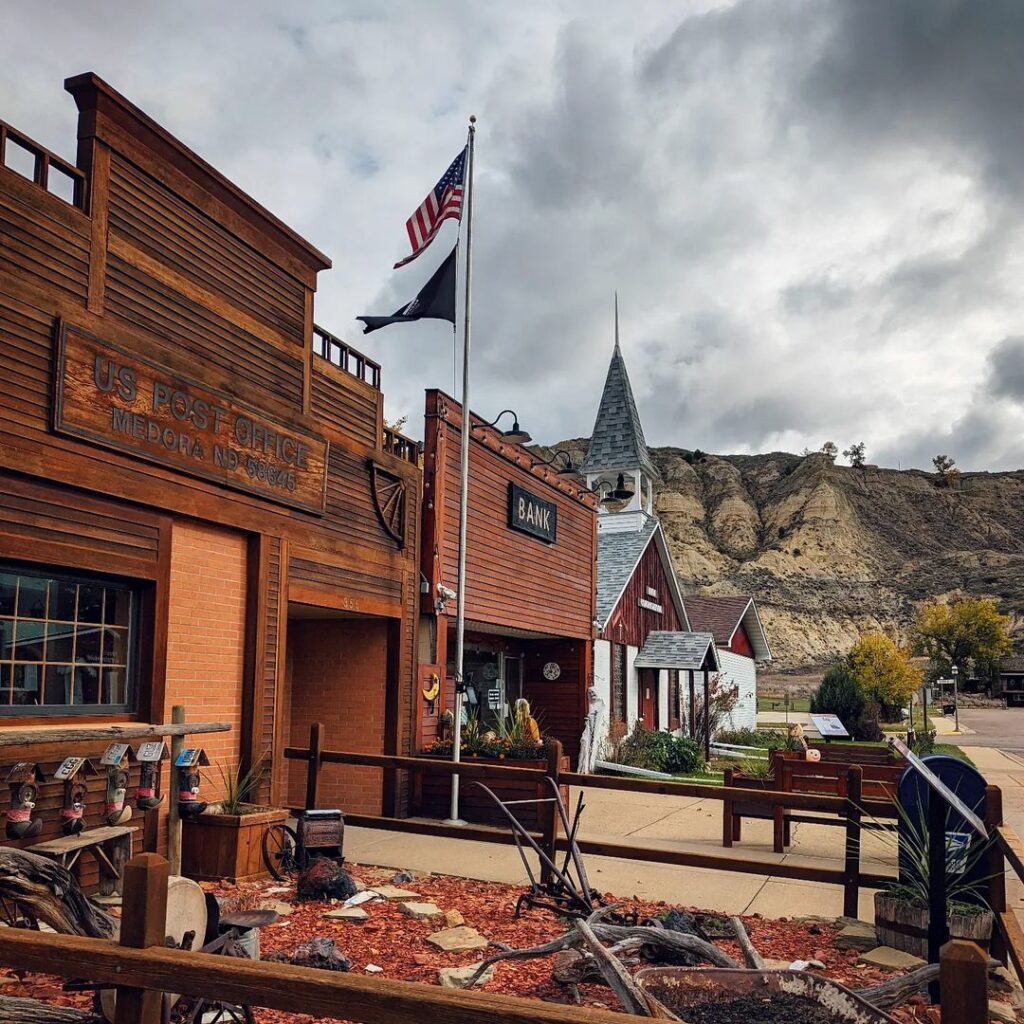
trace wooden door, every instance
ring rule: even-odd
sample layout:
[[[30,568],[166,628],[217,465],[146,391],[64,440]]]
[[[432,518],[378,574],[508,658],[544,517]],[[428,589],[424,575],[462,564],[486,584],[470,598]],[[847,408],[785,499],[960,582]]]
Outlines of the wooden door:
[[[657,728],[657,706],[658,702],[657,687],[658,674],[655,670],[647,669],[640,669],[638,676],[639,702],[639,718],[647,728],[653,730]]]

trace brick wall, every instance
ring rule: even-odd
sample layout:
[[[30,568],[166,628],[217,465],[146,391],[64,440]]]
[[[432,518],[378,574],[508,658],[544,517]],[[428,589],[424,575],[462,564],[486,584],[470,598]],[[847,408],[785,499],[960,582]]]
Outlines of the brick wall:
[[[205,748],[212,763],[204,772],[202,796],[209,801],[221,794],[219,763],[233,770],[238,763],[242,700],[245,623],[246,540],[241,533],[191,522],[175,522],[172,537],[166,692],[167,718],[173,705],[184,704],[189,721],[231,721],[232,732],[197,737],[195,742]]]
[[[287,643],[287,696],[290,745],[307,746],[310,725],[317,720],[325,726],[325,745],[330,749],[369,753],[383,752],[387,639],[387,623],[381,619],[357,619],[289,621]],[[322,807],[338,807],[349,813],[381,814],[382,770],[342,765],[327,765],[322,772],[318,804]],[[303,806],[306,765],[292,762],[288,769],[286,805]]]

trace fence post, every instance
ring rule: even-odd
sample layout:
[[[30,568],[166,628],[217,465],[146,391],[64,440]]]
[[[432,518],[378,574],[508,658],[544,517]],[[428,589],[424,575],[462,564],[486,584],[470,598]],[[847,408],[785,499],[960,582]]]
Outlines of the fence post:
[[[990,945],[990,955],[1001,962],[1004,966],[1008,966],[1008,951],[1000,925],[1000,915],[1006,911],[1006,899],[1005,858],[995,833],[996,827],[1002,824],[1003,816],[1001,788],[995,785],[987,785],[985,792],[985,823],[988,829],[989,843],[985,856],[987,881],[987,902],[995,917],[995,924]]]
[[[185,737],[180,735],[171,736],[170,780],[168,806],[168,856],[171,873],[177,875],[181,873],[181,857],[182,827],[179,812],[179,787],[177,783],[175,764],[184,746]],[[182,705],[176,705],[172,707],[171,724],[184,724],[186,720],[186,708]]]
[[[321,767],[321,756],[323,725],[319,722],[315,722],[310,726],[309,745],[309,758],[307,764],[307,776],[305,806],[308,811],[316,808],[318,794],[319,778]]]
[[[125,867],[123,882],[123,908],[119,940],[119,945],[140,949],[165,945],[169,863],[155,853],[143,853],[130,860]],[[159,991],[118,986],[115,1024],[161,1024],[163,993]]]
[[[942,947],[940,955],[941,1024],[974,1024],[988,1019],[987,956],[975,943],[964,940],[952,940]]]
[[[844,884],[844,915],[856,919],[859,915],[859,879],[860,871],[863,768],[859,765],[851,765],[847,772],[846,838],[845,847]]]
[[[733,819],[733,802],[727,796],[723,803],[723,814],[722,843],[723,847],[732,847],[734,826]],[[733,785],[735,769],[727,766],[724,771],[723,787],[726,794]]]
[[[777,853],[785,853],[786,823],[786,807],[780,802],[773,807],[773,850]],[[775,790],[782,792],[786,790],[785,769],[785,760],[781,751],[776,750],[772,757],[772,769]]]
[[[553,801],[548,804],[538,804],[542,826],[542,847],[549,858],[557,864],[557,840],[559,831],[560,817],[556,803]],[[556,789],[559,784],[563,749],[560,741],[556,739],[549,740],[546,774],[553,782]],[[551,870],[542,863],[541,870],[541,879],[544,884],[549,883],[553,877]],[[546,798],[554,795],[547,786],[542,794]]]

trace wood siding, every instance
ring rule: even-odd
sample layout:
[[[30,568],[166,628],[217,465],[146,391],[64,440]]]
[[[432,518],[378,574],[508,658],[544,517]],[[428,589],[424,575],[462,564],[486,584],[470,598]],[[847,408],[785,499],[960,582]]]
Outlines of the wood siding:
[[[729,646],[726,649],[743,656],[754,659],[754,650],[748,633],[742,622],[737,628],[731,639]]]
[[[381,437],[381,419],[382,405],[380,392],[332,365],[325,359],[315,355],[313,363],[312,390],[312,410],[314,415],[340,432],[348,435],[371,447],[379,447]]]
[[[605,626],[602,637],[618,644],[626,644],[641,648],[650,632],[658,630],[679,630],[683,628],[672,599],[669,581],[657,547],[657,541],[652,539],[641,558],[617,605]],[[658,605],[664,610],[659,613],[639,605],[641,599]],[[658,594],[654,598],[647,592],[650,587]]]
[[[578,756],[582,725],[585,714],[585,696],[588,680],[589,659],[588,654],[592,644],[585,641],[563,641],[537,644],[527,651],[524,661],[524,692],[534,714],[546,733],[559,739],[574,765]],[[543,677],[543,666],[550,661],[557,662],[562,670],[557,681],[549,681]]]

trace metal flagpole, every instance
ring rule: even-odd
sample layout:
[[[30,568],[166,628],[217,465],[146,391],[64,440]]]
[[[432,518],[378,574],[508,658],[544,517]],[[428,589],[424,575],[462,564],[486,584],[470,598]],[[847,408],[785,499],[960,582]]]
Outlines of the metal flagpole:
[[[462,394],[460,515],[459,520],[456,639],[455,679],[456,687],[453,729],[453,762],[458,763],[461,758],[461,732],[464,685],[464,651],[468,506],[469,450],[471,431],[470,390],[471,301],[472,271],[471,251],[472,237],[475,116],[471,116],[468,131],[466,163],[465,220],[466,230],[464,239],[465,283],[463,372]],[[449,824],[466,824],[459,816],[459,775],[451,775],[451,799]]]

